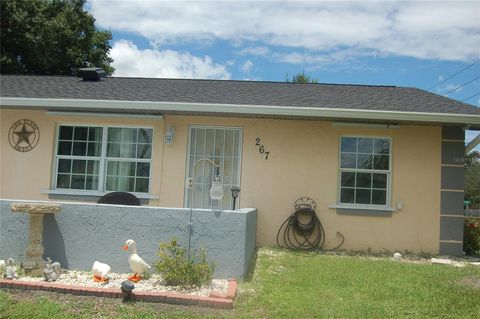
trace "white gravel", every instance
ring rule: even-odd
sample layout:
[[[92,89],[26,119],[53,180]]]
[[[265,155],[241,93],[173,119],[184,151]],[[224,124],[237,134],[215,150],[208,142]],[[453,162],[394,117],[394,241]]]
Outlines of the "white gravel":
[[[146,291],[169,292],[173,292],[201,296],[208,296],[212,290],[219,292],[226,293],[228,289],[228,280],[224,279],[213,279],[210,285],[199,288],[187,290],[172,286],[167,286],[163,285],[161,276],[157,274],[152,274],[150,278],[142,280],[137,283],[134,283],[134,291]],[[94,282],[92,273],[83,271],[71,270],[64,270],[60,276],[55,282],[56,283],[66,284],[74,286],[78,286],[100,288],[119,288],[124,280],[128,280],[129,274],[110,273],[110,278],[109,282],[105,283]],[[22,276],[17,279],[22,281],[39,282],[44,281],[43,277],[36,277]]]

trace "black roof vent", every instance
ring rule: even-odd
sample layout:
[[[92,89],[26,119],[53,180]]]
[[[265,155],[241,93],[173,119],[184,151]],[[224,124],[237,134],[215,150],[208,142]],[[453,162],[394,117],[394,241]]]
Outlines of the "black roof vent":
[[[77,72],[77,77],[81,78],[85,81],[100,81],[102,77],[106,77],[106,72],[101,68],[92,67],[90,68],[80,68]]]

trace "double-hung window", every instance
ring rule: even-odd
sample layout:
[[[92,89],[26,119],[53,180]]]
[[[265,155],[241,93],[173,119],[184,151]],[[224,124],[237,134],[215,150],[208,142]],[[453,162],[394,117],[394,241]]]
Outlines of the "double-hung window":
[[[125,191],[135,193],[149,193],[150,185],[150,174],[152,151],[152,141],[153,129],[148,128],[115,127],[101,126],[60,125],[58,129],[54,187],[58,190],[75,190],[97,192]]]
[[[339,204],[360,205],[374,205],[385,206],[390,205],[391,155],[391,142],[390,138],[378,137],[360,137],[342,136],[340,150],[340,181]]]

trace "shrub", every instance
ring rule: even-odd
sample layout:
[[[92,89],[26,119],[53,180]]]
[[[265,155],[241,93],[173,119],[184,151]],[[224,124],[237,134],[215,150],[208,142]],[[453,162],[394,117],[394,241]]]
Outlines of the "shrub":
[[[156,269],[161,275],[166,285],[177,286],[184,288],[197,287],[201,287],[202,285],[211,283],[214,270],[214,265],[207,262],[207,251],[203,246],[198,250],[192,251],[189,259],[187,255],[187,250],[179,245],[176,238],[172,238],[169,242],[161,242],[159,248],[158,255],[160,259],[158,263],[155,264]]]
[[[464,223],[464,250],[466,254],[480,254],[480,218],[465,218]]]

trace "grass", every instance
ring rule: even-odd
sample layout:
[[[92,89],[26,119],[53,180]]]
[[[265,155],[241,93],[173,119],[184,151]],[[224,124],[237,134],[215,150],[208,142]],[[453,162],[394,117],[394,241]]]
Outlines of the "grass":
[[[477,318],[480,311],[480,289],[461,285],[457,283],[463,278],[471,276],[480,277],[480,267],[470,266],[459,268],[447,266],[392,261],[386,257],[375,260],[360,256],[340,256],[293,252],[275,249],[260,249],[254,271],[249,279],[240,284],[239,294],[233,311],[221,311],[196,307],[185,307],[146,303],[122,304],[117,300],[100,300],[90,297],[78,297],[49,294],[47,299],[41,292],[31,292],[31,297],[25,298],[26,292],[0,292],[0,318],[193,318],[440,318]]]

